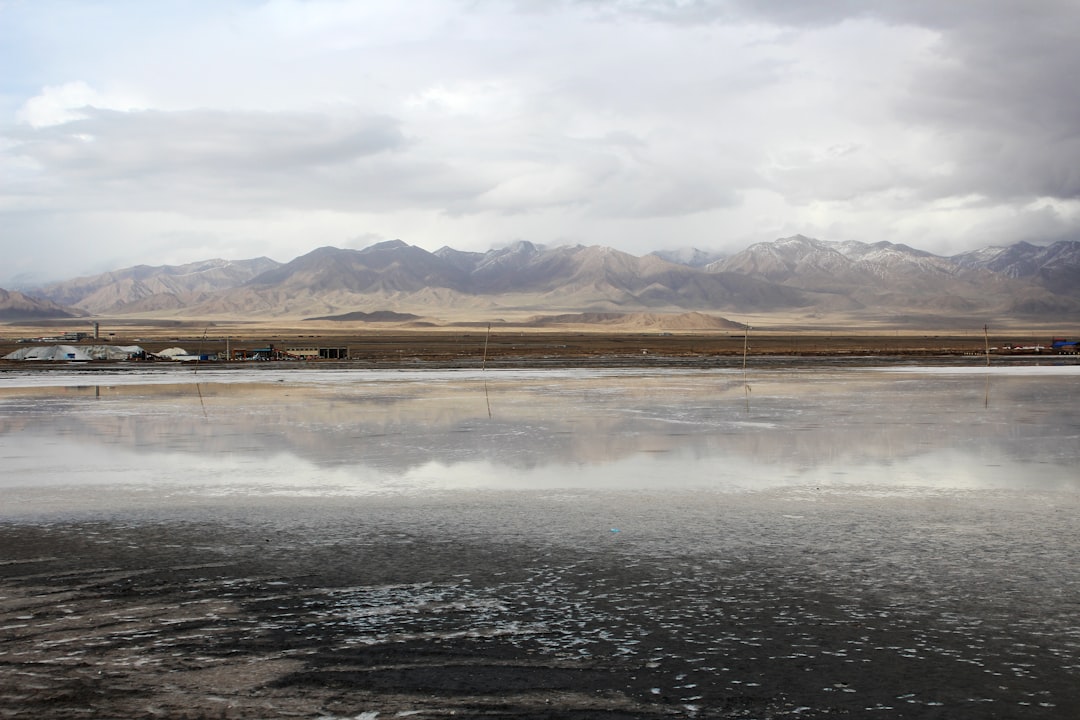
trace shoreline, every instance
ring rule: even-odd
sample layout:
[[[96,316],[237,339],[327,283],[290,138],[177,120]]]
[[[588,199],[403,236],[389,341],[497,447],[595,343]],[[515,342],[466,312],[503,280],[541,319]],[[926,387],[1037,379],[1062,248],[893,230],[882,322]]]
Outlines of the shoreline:
[[[142,336],[91,340],[69,343],[75,347],[98,344],[137,345],[152,354],[171,347],[182,347],[189,353],[221,357],[260,348],[279,351],[328,349],[339,357],[280,361],[283,366],[383,367],[398,364],[445,368],[549,366],[568,367],[642,366],[725,366],[746,357],[778,363],[784,358],[845,361],[856,358],[888,363],[897,358],[930,362],[985,362],[988,345],[990,362],[1012,362],[1077,359],[1078,355],[1050,352],[1048,339],[1033,341],[1021,334],[989,336],[953,335],[810,334],[752,333],[748,338],[743,334],[552,332],[376,332],[296,335],[281,333],[228,337]],[[0,361],[0,370],[43,365],[71,366],[68,361]],[[1028,353],[1006,348],[1019,339],[1027,344],[1048,346],[1044,352]],[[30,345],[0,340],[0,357]],[[218,368],[252,364],[231,360],[200,361]],[[107,365],[139,364],[114,361]]]

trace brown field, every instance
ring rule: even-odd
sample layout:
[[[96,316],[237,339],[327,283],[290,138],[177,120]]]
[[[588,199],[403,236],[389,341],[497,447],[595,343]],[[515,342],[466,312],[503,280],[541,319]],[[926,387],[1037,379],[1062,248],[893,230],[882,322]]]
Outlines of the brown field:
[[[749,337],[741,330],[685,330],[643,329],[632,324],[599,326],[587,324],[540,328],[509,322],[492,323],[463,321],[447,326],[385,325],[377,323],[252,322],[157,320],[102,321],[98,340],[86,339],[82,343],[137,344],[152,353],[171,347],[181,347],[191,353],[216,353],[225,358],[227,351],[272,347],[282,350],[304,347],[345,348],[350,360],[381,363],[426,361],[444,363],[505,362],[535,359],[596,362],[608,358],[675,358],[684,359],[749,355],[825,356],[830,355],[877,355],[950,356],[983,354],[988,346],[1049,344],[1052,337],[1074,337],[1080,333],[1080,327],[1016,327],[984,332],[982,325],[965,329],[892,329],[874,325],[804,328],[771,318],[752,318]],[[90,324],[70,323],[0,326],[0,357],[26,345],[18,340],[47,337],[75,331],[92,332]]]

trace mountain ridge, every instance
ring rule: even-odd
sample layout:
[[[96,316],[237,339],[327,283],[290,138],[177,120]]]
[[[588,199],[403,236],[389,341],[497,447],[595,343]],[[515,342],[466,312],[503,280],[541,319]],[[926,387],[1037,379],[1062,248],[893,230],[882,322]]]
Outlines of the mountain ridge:
[[[63,307],[49,300],[30,297],[20,291],[10,291],[0,288],[0,321],[9,322],[74,318],[83,317],[88,314],[74,309]]]
[[[708,254],[700,251],[658,252],[638,256],[600,245],[543,246],[524,241],[484,252],[467,252],[445,247],[433,252],[393,239],[358,250],[323,246],[282,264],[264,257],[238,261],[210,260],[179,266],[140,266],[52,284],[25,295],[76,313],[223,317],[306,318],[389,311],[431,316],[450,310],[487,313],[502,310],[548,314],[652,312],[853,313],[997,313],[1066,315],[1080,311],[1080,241],[1060,241],[1043,247],[1027,243],[973,251],[949,257],[890,242],[826,241],[798,235],[760,243],[703,265],[699,264]]]

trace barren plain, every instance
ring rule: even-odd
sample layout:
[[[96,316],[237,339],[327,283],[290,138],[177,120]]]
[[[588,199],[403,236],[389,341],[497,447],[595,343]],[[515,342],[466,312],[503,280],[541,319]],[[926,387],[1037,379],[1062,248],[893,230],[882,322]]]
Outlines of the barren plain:
[[[462,317],[446,323],[374,323],[140,319],[101,320],[98,339],[85,339],[83,343],[136,344],[152,353],[177,345],[192,353],[217,354],[223,359],[231,350],[259,348],[322,347],[346,348],[350,359],[369,362],[510,363],[542,360],[575,363],[627,362],[631,358],[647,363],[671,357],[681,361],[749,355],[806,356],[958,356],[984,354],[988,347],[1049,345],[1053,337],[1080,337],[1080,323],[1004,323],[987,328],[976,322],[952,322],[944,326],[904,327],[831,318],[812,325],[798,318],[772,315],[740,318],[742,325],[724,330],[695,328],[695,319],[686,315],[630,315],[610,323],[570,322],[539,326],[525,318],[490,321]],[[0,330],[0,357],[26,344],[16,341],[53,336],[63,332],[92,332],[92,325],[70,321],[33,324],[10,324]]]

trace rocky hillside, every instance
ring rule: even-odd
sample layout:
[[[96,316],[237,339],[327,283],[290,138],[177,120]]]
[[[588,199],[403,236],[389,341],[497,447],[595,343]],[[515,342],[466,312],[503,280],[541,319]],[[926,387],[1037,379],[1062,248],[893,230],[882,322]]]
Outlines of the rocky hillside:
[[[886,242],[866,243],[853,241],[834,243],[796,236],[775,241],[756,244],[733,256],[706,266],[707,271],[735,272],[801,289],[840,294],[861,308],[883,310],[890,308],[941,313],[994,312],[1012,314],[1066,313],[1077,310],[1077,282],[1080,277],[1080,252],[1069,242],[1043,248],[1022,243],[1010,248],[996,248],[950,257],[939,256],[904,245]]]
[[[1023,242],[1005,247],[994,247],[955,256],[949,259],[959,267],[983,269],[1018,280],[1030,280],[1052,292],[1080,298],[1080,241],[1061,241],[1048,246],[1038,246]]]
[[[322,247],[282,265],[266,258],[233,262],[214,260],[177,267],[140,267],[54,284],[39,291],[42,299],[94,313],[257,318],[365,317],[375,313],[395,312],[434,317],[451,310],[490,314],[510,311],[542,314],[665,313],[853,313],[875,318],[991,315],[1068,317],[1080,311],[1080,243],[1061,242],[1045,247],[1023,244],[945,257],[890,242],[830,242],[797,236],[750,246],[742,252],[702,265],[708,254],[690,251],[636,256],[603,246],[565,246],[549,248],[524,242],[482,253],[442,248],[434,253],[396,240],[358,250]]]
[[[30,321],[79,317],[86,314],[70,308],[65,308],[51,301],[32,298],[20,292],[0,289],[0,321]]]
[[[431,315],[445,309],[487,311],[494,310],[580,312],[622,312],[646,309],[673,310],[740,308],[762,311],[814,305],[815,299],[800,290],[733,273],[712,273],[668,262],[654,256],[637,257],[606,247],[571,246],[548,249],[524,243],[486,253],[465,253],[446,248],[433,253],[397,240],[357,250],[322,247],[188,309],[200,315],[242,314],[318,316],[389,309]]]
[[[249,260],[229,261],[214,259],[178,266],[137,266],[108,273],[51,284],[35,291],[36,295],[56,303],[81,309],[94,314],[148,312],[183,308],[203,301],[215,293],[238,286],[280,265],[276,261],[263,257]]]

